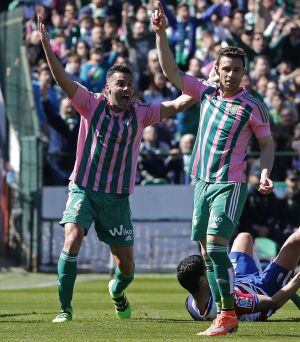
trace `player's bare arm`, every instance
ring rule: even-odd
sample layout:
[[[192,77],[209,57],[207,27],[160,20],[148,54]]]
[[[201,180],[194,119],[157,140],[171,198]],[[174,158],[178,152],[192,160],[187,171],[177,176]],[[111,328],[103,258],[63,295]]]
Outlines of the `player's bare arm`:
[[[274,311],[282,307],[292,296],[296,294],[297,291],[300,287],[300,272],[298,272],[287,284],[274,295],[271,297],[260,295],[258,295],[258,302],[255,308],[254,307],[254,312],[258,312],[270,310],[274,310]]]
[[[78,85],[67,77],[64,69],[61,64],[56,57],[51,48],[49,39],[48,34],[44,25],[42,22],[42,19],[39,15],[38,20],[38,29],[39,37],[41,41],[47,60],[49,67],[54,78],[56,82],[63,90],[70,99],[75,95]]]
[[[174,100],[170,101],[165,101],[161,103],[160,110],[160,119],[162,120],[179,112],[186,110],[197,102],[195,99],[187,95],[183,94]]]
[[[151,20],[153,30],[156,34],[156,41],[158,53],[159,60],[164,74],[175,86],[181,90],[183,90],[184,83],[183,81],[184,77],[184,73],[179,69],[176,63],[168,42],[166,32],[166,17],[162,5],[158,0],[158,9],[153,12]]]
[[[274,187],[273,181],[269,178],[273,166],[274,158],[274,149],[273,140],[272,136],[266,136],[268,137],[259,138],[258,140],[261,151],[260,164],[261,170],[261,174],[260,185],[258,191],[265,195],[269,194],[273,191]]]

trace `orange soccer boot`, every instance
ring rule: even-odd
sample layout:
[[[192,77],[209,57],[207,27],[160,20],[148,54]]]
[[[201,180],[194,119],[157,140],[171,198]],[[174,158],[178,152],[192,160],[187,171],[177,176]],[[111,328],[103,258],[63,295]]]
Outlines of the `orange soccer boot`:
[[[198,333],[197,335],[204,336],[213,336],[224,335],[232,333],[236,331],[237,331],[238,325],[238,320],[234,310],[230,310],[232,311],[222,311],[221,313],[208,329],[203,332]]]

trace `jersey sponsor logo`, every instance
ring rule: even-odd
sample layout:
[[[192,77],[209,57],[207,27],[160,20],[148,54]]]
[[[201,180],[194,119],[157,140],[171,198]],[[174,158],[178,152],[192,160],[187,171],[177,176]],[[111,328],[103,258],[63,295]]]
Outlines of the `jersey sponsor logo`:
[[[222,222],[223,220],[223,218],[218,216],[213,213],[212,212],[209,218],[209,223],[210,227],[215,228],[217,228],[217,224]]]
[[[195,210],[194,209],[193,216],[193,220],[192,218],[193,226],[197,226],[198,222],[198,217]]]
[[[126,236],[125,241],[129,241],[132,240],[133,230],[131,229],[127,229],[122,226],[124,225],[120,225],[120,227],[114,227],[113,229],[109,229],[109,232],[113,237],[118,236]]]

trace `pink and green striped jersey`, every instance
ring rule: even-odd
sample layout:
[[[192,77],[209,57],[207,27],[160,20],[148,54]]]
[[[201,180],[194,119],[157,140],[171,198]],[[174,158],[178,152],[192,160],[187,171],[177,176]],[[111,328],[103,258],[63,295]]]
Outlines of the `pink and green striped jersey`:
[[[80,126],[77,145],[76,160],[70,179],[79,185],[95,191],[110,193],[128,194],[133,193],[135,182],[137,163],[142,135],[143,129],[147,126],[160,122],[160,105],[144,105],[137,101],[132,103],[131,107],[126,111],[118,113],[111,111],[108,99],[101,94],[92,93],[79,84],[74,98],[69,99],[81,116]]]
[[[266,107],[263,102],[249,94],[244,88],[237,94],[230,98],[225,99],[221,97],[220,90],[215,84],[211,84],[205,81],[186,75],[184,79],[184,93],[191,96],[200,101],[200,118],[197,136],[190,163],[190,174],[207,182],[219,183],[236,182],[246,182],[246,174],[245,176],[246,163],[245,158],[250,138],[253,134],[258,138],[262,138],[271,135],[270,129],[268,112]]]

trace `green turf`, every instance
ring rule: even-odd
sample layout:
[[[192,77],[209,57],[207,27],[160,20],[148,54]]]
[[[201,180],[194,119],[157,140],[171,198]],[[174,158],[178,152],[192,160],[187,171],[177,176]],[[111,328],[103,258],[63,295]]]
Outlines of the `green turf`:
[[[108,277],[80,276],[76,285],[73,304],[74,310],[74,318],[71,323],[62,325],[50,323],[58,311],[58,299],[56,286],[45,286],[55,281],[55,275],[5,274],[0,274],[0,341],[82,341],[139,341],[143,340],[154,341],[190,341],[194,340],[211,341],[211,338],[205,338],[194,335],[204,329],[210,324],[206,322],[193,322],[185,310],[184,301],[186,294],[178,285],[174,276],[142,276],[138,275],[126,293],[133,309],[132,319],[124,321],[117,320],[107,289]],[[240,341],[263,341],[267,340],[280,341],[300,341],[300,311],[289,301],[285,306],[274,315],[268,322],[250,323],[241,323],[237,333],[225,338],[220,336],[223,340]],[[19,289],[25,280],[30,288],[26,289]]]

